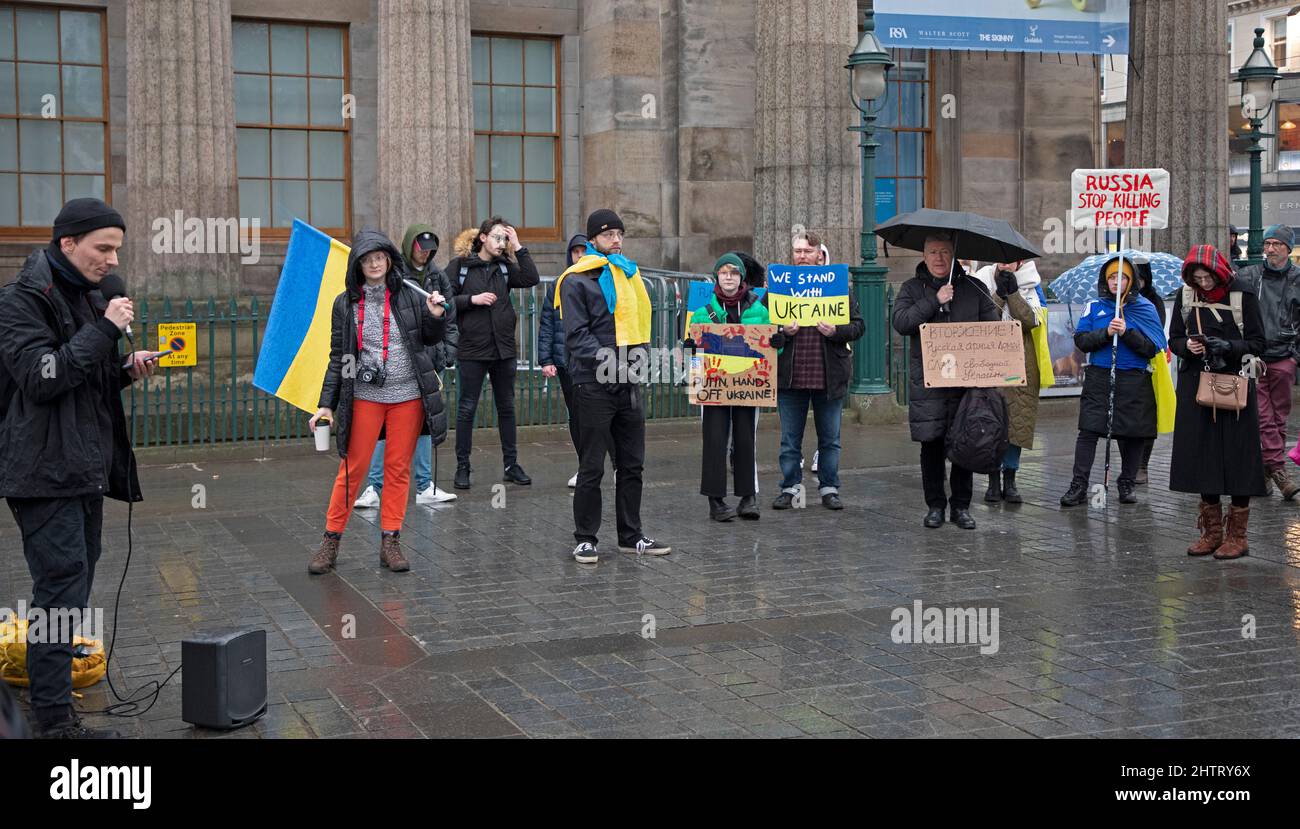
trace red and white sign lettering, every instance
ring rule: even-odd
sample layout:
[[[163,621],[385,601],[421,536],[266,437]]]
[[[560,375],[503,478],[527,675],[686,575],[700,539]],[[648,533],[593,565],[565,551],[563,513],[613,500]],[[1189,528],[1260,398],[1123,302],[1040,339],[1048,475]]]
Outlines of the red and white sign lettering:
[[[1071,201],[1072,224],[1074,228],[1133,229],[1162,229],[1168,227],[1168,210],[1170,178],[1166,169],[1079,169],[1073,171]]]

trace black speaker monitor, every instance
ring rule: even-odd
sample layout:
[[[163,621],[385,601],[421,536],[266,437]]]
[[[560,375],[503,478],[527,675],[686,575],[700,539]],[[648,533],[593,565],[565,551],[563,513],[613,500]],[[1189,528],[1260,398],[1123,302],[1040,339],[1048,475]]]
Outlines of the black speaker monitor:
[[[265,715],[267,707],[266,633],[260,630],[226,630],[199,634],[182,642],[182,720],[193,725],[221,729],[231,729],[246,725]]]

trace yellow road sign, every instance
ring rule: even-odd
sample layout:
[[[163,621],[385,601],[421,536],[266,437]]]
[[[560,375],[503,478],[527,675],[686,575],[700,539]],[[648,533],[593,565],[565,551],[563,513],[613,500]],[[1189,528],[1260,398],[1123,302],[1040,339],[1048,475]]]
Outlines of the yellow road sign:
[[[196,323],[163,323],[158,325],[158,351],[172,349],[173,353],[160,358],[159,365],[167,368],[193,366],[197,366],[196,341]]]

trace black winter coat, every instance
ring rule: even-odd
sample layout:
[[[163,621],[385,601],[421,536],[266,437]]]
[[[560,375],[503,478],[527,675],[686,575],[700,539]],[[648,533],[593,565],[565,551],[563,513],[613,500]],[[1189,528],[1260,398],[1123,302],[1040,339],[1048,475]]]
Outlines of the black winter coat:
[[[937,297],[938,289],[948,280],[932,278],[923,262],[918,264],[915,276],[902,284],[894,301],[892,324],[898,333],[910,337],[909,362],[909,424],[912,441],[927,442],[944,437],[965,392],[962,388],[929,388],[925,387],[920,339],[920,325],[928,323],[999,321],[1002,315],[982,284],[970,277],[958,265],[953,280],[954,294],[949,313],[944,314]]]
[[[107,304],[98,290],[87,293],[97,319],[78,328],[64,294],[54,286],[51,267],[42,249],[29,256],[15,281],[0,289],[0,497],[68,497],[98,494],[125,501],[142,501],[120,393],[131,382],[116,344],[121,332],[101,316]],[[112,444],[105,447],[99,431],[97,410],[110,412]]]
[[[828,399],[842,398],[847,392],[852,373],[852,357],[850,343],[861,338],[865,331],[865,324],[855,296],[849,293],[850,319],[849,323],[835,326],[835,331],[830,335],[820,337],[825,369],[826,394]],[[799,338],[786,336],[781,342],[773,339],[773,346],[783,347],[778,356],[778,391],[789,389],[792,380],[795,351]]]
[[[447,300],[449,306],[443,320],[444,326],[442,340],[430,349],[433,355],[435,368],[440,371],[453,365],[457,357],[459,330],[455,309],[454,294],[450,280],[443,271],[430,261],[426,265],[422,272],[422,287],[429,292],[437,291]],[[415,272],[408,260],[408,269]]]
[[[529,252],[522,247],[517,253],[517,263],[503,256],[486,263],[476,254],[451,259],[445,271],[452,284],[459,328],[458,359],[481,360],[497,360],[517,357],[516,329],[518,316],[510,297],[510,289],[533,287],[539,283],[540,276]],[[497,301],[489,306],[473,305],[471,297],[484,292],[497,294]],[[466,271],[462,282],[461,269]]]
[[[344,355],[351,355],[353,368],[359,364],[354,304],[360,300],[360,289],[364,278],[361,273],[359,259],[378,249],[388,253],[393,265],[387,277],[391,298],[391,311],[396,328],[413,361],[425,413],[421,434],[429,434],[436,445],[446,439],[448,425],[439,377],[429,348],[442,340],[445,321],[434,317],[428,311],[423,298],[402,280],[406,277],[405,264],[395,245],[382,234],[372,230],[361,230],[354,239],[348,263],[347,290],[337,296],[333,304],[330,357],[318,406],[333,409],[338,451],[341,458],[346,458],[350,440],[350,424],[355,388],[355,370],[344,372]]]
[[[1267,362],[1276,362],[1291,357],[1300,358],[1300,267],[1288,261],[1286,270],[1281,272],[1268,269],[1265,264],[1245,266],[1237,274],[1233,285],[1258,297],[1266,344],[1263,353],[1253,352]]]
[[[615,376],[629,376],[630,367],[643,358],[645,346],[635,346],[624,349],[617,348],[616,325],[597,280],[602,269],[593,269],[587,272],[570,274],[560,283],[561,321],[565,335],[567,370],[575,385],[596,382],[601,363],[601,349],[610,349],[620,363],[610,368]]]
[[[1239,413],[1213,410],[1199,405],[1195,399],[1205,361],[1188,350],[1188,335],[1198,333],[1196,317],[1183,321],[1181,290],[1175,298],[1174,312],[1170,327],[1170,348],[1180,359],[1177,387],[1177,406],[1170,469],[1170,489],[1182,492],[1240,496],[1264,496],[1264,468],[1261,451],[1256,382],[1250,379],[1246,407]],[[1200,329],[1205,335],[1227,340],[1231,349],[1223,358],[1228,365],[1216,373],[1234,375],[1240,372],[1242,357],[1247,354],[1259,356],[1266,346],[1267,340],[1259,302],[1253,294],[1234,284],[1233,288],[1241,291],[1244,332],[1239,329],[1231,313],[1220,309],[1218,321],[1207,309],[1199,309]]]

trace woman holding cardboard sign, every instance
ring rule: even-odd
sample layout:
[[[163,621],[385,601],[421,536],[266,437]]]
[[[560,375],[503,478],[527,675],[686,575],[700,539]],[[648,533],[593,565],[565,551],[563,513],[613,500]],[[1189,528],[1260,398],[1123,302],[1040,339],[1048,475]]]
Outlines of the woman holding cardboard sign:
[[[758,490],[756,452],[757,406],[704,405],[702,409],[702,438],[701,493],[708,498],[711,520],[727,522],[739,515],[742,519],[757,520],[760,516],[756,500]],[[736,253],[727,253],[718,259],[713,270],[714,295],[706,305],[696,310],[689,321],[693,324],[725,324],[764,325],[770,323],[768,309],[749,288],[746,265]],[[734,492],[741,500],[734,510],[726,504],[728,444],[732,445],[731,462],[734,478]],[[784,335],[778,331],[772,338],[772,345],[779,349],[784,343]]]

